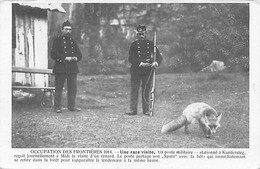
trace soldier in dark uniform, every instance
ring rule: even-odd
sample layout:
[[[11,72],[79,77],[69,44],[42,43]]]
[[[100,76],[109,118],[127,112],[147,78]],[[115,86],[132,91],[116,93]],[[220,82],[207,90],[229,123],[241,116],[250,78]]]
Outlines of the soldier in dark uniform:
[[[147,81],[150,73],[152,69],[152,67],[158,67],[162,61],[162,57],[158,49],[156,47],[156,61],[153,60],[154,44],[153,42],[146,39],[145,35],[146,31],[146,27],[143,25],[139,25],[137,28],[137,32],[138,40],[135,41],[131,44],[129,52],[129,56],[128,61],[132,64],[130,69],[131,79],[131,89],[130,112],[125,113],[128,115],[136,115],[137,113],[138,99],[140,84],[142,81],[142,98],[143,114],[148,115],[149,115],[149,93],[151,85],[151,77],[148,82],[147,84]]]
[[[75,40],[71,38],[71,35],[72,27],[69,21],[67,21],[62,24],[62,31],[61,29],[62,34],[54,39],[54,40],[51,52],[51,57],[55,62],[53,70],[53,72],[55,75],[55,89],[54,104],[54,108],[55,112],[60,113],[62,112],[61,107],[61,99],[63,87],[66,79],[67,79],[67,87],[68,93],[67,91],[68,102],[67,104],[68,110],[73,111],[80,111],[80,109],[75,107],[75,102],[77,90],[77,73],[79,73],[79,70],[77,64],[82,58],[82,55],[78,46]]]

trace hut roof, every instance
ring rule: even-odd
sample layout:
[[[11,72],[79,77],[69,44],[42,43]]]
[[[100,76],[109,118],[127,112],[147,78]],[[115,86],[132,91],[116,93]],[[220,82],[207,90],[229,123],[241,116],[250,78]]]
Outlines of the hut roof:
[[[66,12],[61,5],[62,4],[54,3],[17,3],[22,6],[26,6],[34,8],[47,9],[45,10],[55,11],[59,12],[66,13]]]

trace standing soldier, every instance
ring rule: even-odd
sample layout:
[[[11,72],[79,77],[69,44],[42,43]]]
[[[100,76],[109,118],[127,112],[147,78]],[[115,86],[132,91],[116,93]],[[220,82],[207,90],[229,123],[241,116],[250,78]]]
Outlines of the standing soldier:
[[[65,81],[66,78],[67,80],[67,87],[68,91],[67,93],[68,101],[67,106],[69,111],[80,111],[80,109],[75,107],[75,102],[77,90],[77,73],[79,73],[79,70],[77,64],[82,58],[82,55],[78,46],[75,40],[71,38],[72,27],[69,21],[67,21],[62,24],[62,31],[61,29],[62,34],[54,39],[54,40],[51,53],[51,58],[54,59],[55,63],[54,65],[53,72],[55,75],[55,89],[54,104],[54,108],[55,112],[60,113],[62,112],[61,107],[61,100],[62,92]]]
[[[137,113],[138,99],[140,84],[141,81],[142,83],[142,98],[143,114],[145,115],[149,115],[149,94],[151,83],[151,78],[149,78],[150,72],[152,71],[152,67],[158,67],[162,61],[162,57],[158,49],[156,47],[156,61],[153,60],[154,43],[151,41],[147,40],[145,35],[146,31],[146,27],[143,25],[138,25],[137,30],[137,35],[138,39],[131,44],[129,52],[129,62],[132,64],[130,69],[131,79],[131,89],[130,112],[125,113],[128,115],[136,115]]]

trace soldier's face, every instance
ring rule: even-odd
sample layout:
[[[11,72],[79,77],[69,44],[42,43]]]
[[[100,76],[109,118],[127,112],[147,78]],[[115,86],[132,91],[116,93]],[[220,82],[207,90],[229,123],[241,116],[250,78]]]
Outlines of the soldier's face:
[[[145,37],[145,32],[138,32],[137,35],[139,39],[144,39]]]
[[[70,36],[72,31],[72,27],[70,26],[64,26],[62,30],[62,34],[66,36]]]

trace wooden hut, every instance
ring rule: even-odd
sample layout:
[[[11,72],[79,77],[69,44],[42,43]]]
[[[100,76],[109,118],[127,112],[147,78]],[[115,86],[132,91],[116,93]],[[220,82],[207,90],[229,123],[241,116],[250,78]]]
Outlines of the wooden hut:
[[[29,68],[42,69],[48,69],[48,20],[47,18],[48,12],[53,11],[65,13],[65,11],[60,4],[40,3],[13,3],[12,6],[12,66],[15,67]],[[15,83],[20,83],[23,85],[32,85],[40,87],[44,85],[44,75],[37,74],[32,76],[27,74],[17,73],[13,73],[12,82]]]

